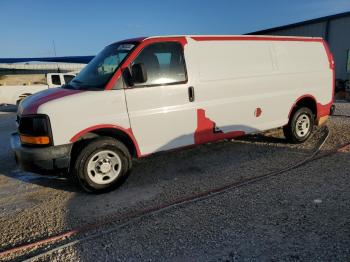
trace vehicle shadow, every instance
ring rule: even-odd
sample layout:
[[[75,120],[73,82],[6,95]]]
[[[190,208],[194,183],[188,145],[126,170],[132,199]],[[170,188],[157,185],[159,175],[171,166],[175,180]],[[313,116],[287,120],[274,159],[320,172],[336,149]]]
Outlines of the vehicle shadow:
[[[274,143],[282,145],[286,145],[289,144],[287,140],[284,138],[275,136],[260,134],[256,134],[252,135],[247,135],[236,139],[239,141],[253,142],[268,143]],[[276,133],[277,135],[277,132]]]

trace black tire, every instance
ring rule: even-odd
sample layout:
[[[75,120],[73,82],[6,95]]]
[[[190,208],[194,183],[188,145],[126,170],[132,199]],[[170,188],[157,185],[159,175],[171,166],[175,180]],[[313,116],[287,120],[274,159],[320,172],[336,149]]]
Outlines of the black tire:
[[[313,130],[314,124],[314,116],[312,112],[309,108],[305,107],[297,107],[293,112],[288,124],[287,125],[283,127],[283,131],[286,138],[289,142],[294,143],[301,143],[307,140],[310,136]],[[299,124],[300,127],[300,121],[298,122],[298,118],[302,118],[307,121],[305,122],[309,121],[308,129],[306,132],[302,131],[299,130],[303,128],[298,129],[298,124]]]
[[[109,137],[97,137],[83,144],[79,149],[75,158],[74,162],[72,164],[71,175],[74,175],[83,189],[88,192],[95,193],[100,193],[107,192],[120,186],[126,179],[131,170],[132,164],[131,156],[129,151],[124,144],[113,138]],[[117,177],[106,184],[101,184],[97,183],[90,178],[88,172],[88,166],[89,162],[93,156],[101,152],[106,150],[114,152],[118,156],[120,160],[121,165],[119,173]],[[108,178],[108,174],[104,174],[94,174],[97,175],[104,175]],[[92,175],[90,170],[90,176]]]

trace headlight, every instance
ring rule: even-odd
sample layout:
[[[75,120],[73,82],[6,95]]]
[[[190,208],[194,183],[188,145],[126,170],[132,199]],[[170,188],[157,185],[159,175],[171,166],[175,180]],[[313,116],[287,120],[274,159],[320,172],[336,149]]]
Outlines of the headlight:
[[[52,139],[50,123],[48,116],[44,115],[31,115],[29,116],[24,116],[19,118],[19,124],[18,129],[21,141],[22,144],[29,145],[52,145]]]

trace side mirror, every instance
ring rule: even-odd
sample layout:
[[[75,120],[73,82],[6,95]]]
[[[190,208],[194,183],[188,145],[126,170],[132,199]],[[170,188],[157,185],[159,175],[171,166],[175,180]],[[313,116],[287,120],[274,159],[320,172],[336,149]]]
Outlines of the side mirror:
[[[134,82],[133,81],[132,76],[128,67],[127,67],[123,70],[122,74],[124,81],[128,87],[130,87],[134,86]]]
[[[145,68],[143,64],[141,63],[137,63],[139,64],[134,64],[131,69],[132,71],[132,75],[133,83],[136,84],[145,83],[147,80],[147,73]]]

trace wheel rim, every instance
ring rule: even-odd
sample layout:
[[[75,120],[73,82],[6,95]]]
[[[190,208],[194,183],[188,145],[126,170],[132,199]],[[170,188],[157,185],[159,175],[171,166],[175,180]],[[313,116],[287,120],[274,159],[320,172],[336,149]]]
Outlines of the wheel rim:
[[[309,124],[311,123],[310,118],[307,114],[302,114],[297,118],[296,123],[296,132],[299,137],[303,137],[307,136],[310,130],[311,125]]]
[[[89,177],[94,183],[99,184],[107,184],[112,182],[120,175],[122,163],[120,157],[114,152],[110,150],[104,150],[96,153],[89,159],[87,167],[87,173]]]

